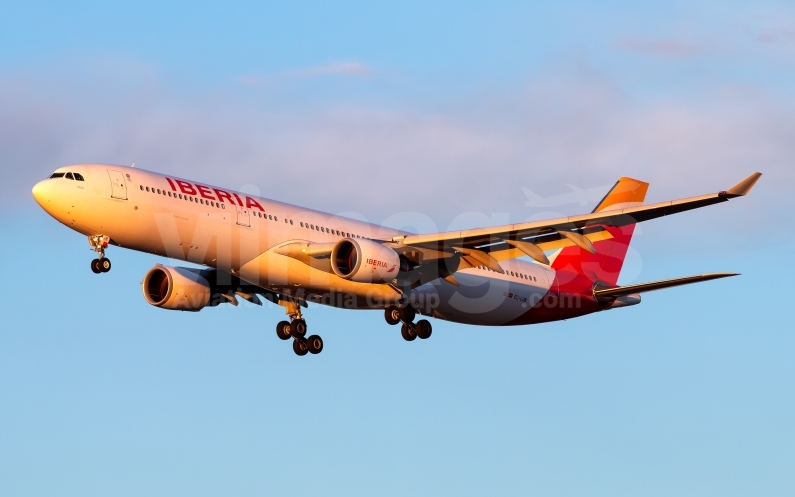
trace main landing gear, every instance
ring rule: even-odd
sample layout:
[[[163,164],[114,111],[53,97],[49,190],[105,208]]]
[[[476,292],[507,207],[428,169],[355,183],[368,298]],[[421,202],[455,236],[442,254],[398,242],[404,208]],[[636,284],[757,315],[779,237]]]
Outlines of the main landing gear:
[[[307,328],[307,322],[301,317],[300,305],[292,301],[284,301],[280,300],[279,304],[285,307],[290,321],[282,321],[277,324],[276,329],[277,336],[282,340],[293,339],[293,351],[299,356],[303,356],[308,353],[315,354],[319,354],[323,349],[323,341],[321,337],[317,335],[312,335],[306,338]]]
[[[430,322],[424,319],[420,320],[415,324],[413,322],[416,315],[415,309],[410,305],[403,305],[401,306],[390,306],[385,311],[385,319],[389,325],[395,325],[402,322],[401,331],[402,338],[407,341],[412,341],[418,337],[422,339],[426,339],[430,337],[432,333],[432,326]]]
[[[110,239],[107,235],[92,235],[87,238],[92,249],[98,254],[98,258],[91,260],[91,269],[96,274],[108,272],[111,268],[111,261],[105,257],[104,251],[108,246]]]

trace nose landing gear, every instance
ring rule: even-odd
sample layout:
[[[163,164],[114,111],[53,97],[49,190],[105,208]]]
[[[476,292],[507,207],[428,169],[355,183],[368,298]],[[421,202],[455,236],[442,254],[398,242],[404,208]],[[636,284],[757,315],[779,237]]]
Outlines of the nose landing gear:
[[[107,272],[111,270],[111,261],[105,257],[104,251],[108,246],[110,239],[107,235],[93,235],[88,237],[89,244],[94,251],[98,253],[98,258],[91,260],[91,269],[96,274]]]

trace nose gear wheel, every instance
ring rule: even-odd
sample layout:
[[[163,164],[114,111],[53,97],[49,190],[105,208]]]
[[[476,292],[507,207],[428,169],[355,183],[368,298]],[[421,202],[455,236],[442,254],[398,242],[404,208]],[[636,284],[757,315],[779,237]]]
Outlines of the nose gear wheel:
[[[110,271],[111,267],[111,261],[105,257],[105,249],[107,248],[110,241],[110,237],[106,235],[90,235],[88,239],[89,244],[94,251],[98,253],[98,258],[91,261],[91,268],[94,273],[97,274]]]

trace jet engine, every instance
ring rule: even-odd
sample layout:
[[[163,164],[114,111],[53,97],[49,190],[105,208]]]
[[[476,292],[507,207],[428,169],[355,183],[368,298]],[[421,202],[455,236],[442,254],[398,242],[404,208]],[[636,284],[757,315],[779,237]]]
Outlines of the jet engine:
[[[211,295],[211,285],[203,276],[187,268],[162,266],[158,264],[145,275],[143,282],[143,293],[146,300],[151,305],[171,310],[198,311],[208,305]]]
[[[400,268],[400,259],[398,254],[390,248],[369,240],[346,238],[337,243],[332,250],[330,258],[330,264],[333,271],[339,277],[360,283],[385,283],[396,278]]]

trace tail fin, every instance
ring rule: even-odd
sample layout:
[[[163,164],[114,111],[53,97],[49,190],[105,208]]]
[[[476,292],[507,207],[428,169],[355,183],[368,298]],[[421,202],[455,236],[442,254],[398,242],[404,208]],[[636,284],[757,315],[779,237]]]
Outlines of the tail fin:
[[[586,277],[591,282],[600,282],[610,285],[616,285],[636,224],[630,224],[621,227],[603,226],[614,238],[593,242],[596,253],[592,254],[576,246],[562,248],[554,259],[552,266],[555,270],[569,271]],[[615,210],[640,205],[644,201],[649,184],[638,180],[622,177],[599,203],[593,212]]]

